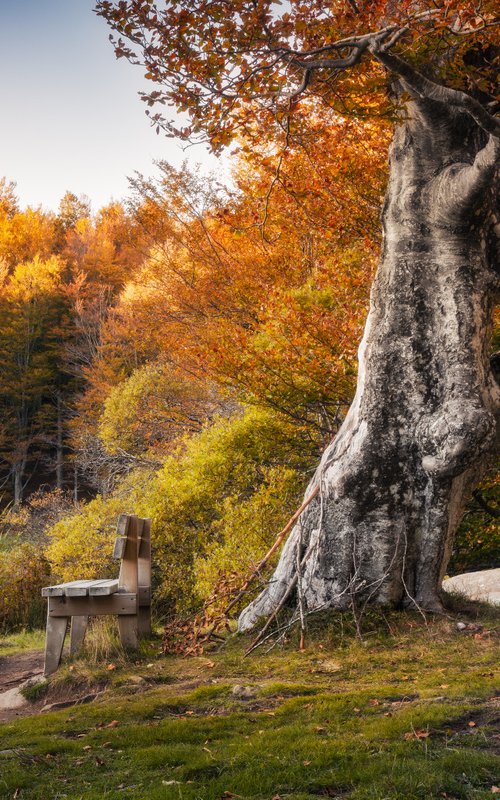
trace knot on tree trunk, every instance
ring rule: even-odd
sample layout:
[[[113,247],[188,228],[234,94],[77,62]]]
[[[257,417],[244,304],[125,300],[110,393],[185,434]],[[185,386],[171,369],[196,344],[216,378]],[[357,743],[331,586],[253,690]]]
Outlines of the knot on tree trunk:
[[[443,477],[450,478],[460,475],[484,453],[488,451],[494,442],[496,430],[495,417],[483,407],[459,398],[455,398],[448,401],[432,414],[423,418],[417,427],[417,438],[422,456],[422,468],[433,477]]]

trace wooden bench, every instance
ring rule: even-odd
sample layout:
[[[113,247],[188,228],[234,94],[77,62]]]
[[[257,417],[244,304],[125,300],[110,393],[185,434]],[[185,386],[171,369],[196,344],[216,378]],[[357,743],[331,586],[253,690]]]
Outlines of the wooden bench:
[[[149,635],[151,631],[151,520],[123,514],[119,517],[113,557],[121,561],[118,579],[88,580],[77,580],[42,588],[42,594],[48,601],[44,675],[48,675],[56,671],[60,663],[68,622],[71,620],[70,653],[74,653],[82,644],[90,616],[117,615],[121,644],[128,649],[137,649],[139,638]]]

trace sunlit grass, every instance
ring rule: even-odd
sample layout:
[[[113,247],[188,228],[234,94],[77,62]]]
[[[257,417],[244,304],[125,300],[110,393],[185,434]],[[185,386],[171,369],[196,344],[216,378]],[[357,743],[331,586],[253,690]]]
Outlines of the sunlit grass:
[[[33,650],[43,649],[45,641],[45,630],[26,630],[2,636],[0,633],[0,657]]]
[[[294,634],[285,646],[243,658],[248,640],[233,635],[222,649],[194,658],[169,657],[120,662],[110,671],[108,691],[93,704],[20,720],[1,729],[0,797],[21,797],[27,800],[121,798],[175,800],[219,800],[233,796],[250,800],[312,800],[321,796],[354,800],[479,800],[490,797],[499,777],[497,684],[498,642],[495,631],[499,613],[479,619],[481,630],[459,633],[454,619],[430,619],[427,624],[412,614],[366,618],[363,642],[354,636],[349,619],[332,618],[327,627],[312,631],[304,654],[298,651]],[[70,674],[79,673],[79,660],[75,660]],[[237,687],[251,687],[246,699]]]

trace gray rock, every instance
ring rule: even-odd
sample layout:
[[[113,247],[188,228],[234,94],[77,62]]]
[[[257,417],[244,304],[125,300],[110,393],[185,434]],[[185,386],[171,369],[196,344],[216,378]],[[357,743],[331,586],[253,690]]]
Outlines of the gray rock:
[[[232,695],[241,699],[251,699],[255,697],[257,693],[257,689],[251,686],[247,686],[235,685],[232,690]]]
[[[28,702],[25,697],[21,694],[20,687],[16,687],[0,694],[0,711],[6,711],[15,710],[24,707]]]
[[[444,591],[461,595],[471,600],[487,602],[496,605],[500,605],[500,568],[496,569],[486,570],[475,572],[465,573],[444,580],[442,586]]]

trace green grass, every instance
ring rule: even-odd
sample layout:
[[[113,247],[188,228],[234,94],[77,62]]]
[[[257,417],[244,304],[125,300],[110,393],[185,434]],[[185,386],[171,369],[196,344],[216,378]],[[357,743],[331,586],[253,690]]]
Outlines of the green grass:
[[[440,617],[426,623],[410,614],[366,618],[364,643],[355,638],[348,617],[335,617],[326,629],[316,625],[304,654],[297,651],[295,636],[281,648],[242,657],[248,640],[233,636],[222,649],[194,658],[165,657],[119,664],[108,674],[109,690],[93,704],[19,720],[0,729],[0,797],[30,800],[124,798],[160,800],[217,800],[233,797],[249,800],[313,800],[321,796],[354,800],[479,800],[493,796],[490,788],[500,782],[499,705],[496,698],[498,643],[494,629],[499,617],[482,616],[483,631],[458,632],[454,621]],[[77,660],[61,673],[77,683],[80,674],[87,682],[89,667]],[[244,700],[233,688],[236,684],[253,687],[253,696]],[[142,677],[139,687],[129,681]],[[96,673],[101,680],[105,664]]]
[[[36,649],[43,649],[45,642],[45,631],[39,630],[24,630],[19,632],[10,634],[3,636],[0,633],[0,657],[28,651]]]

